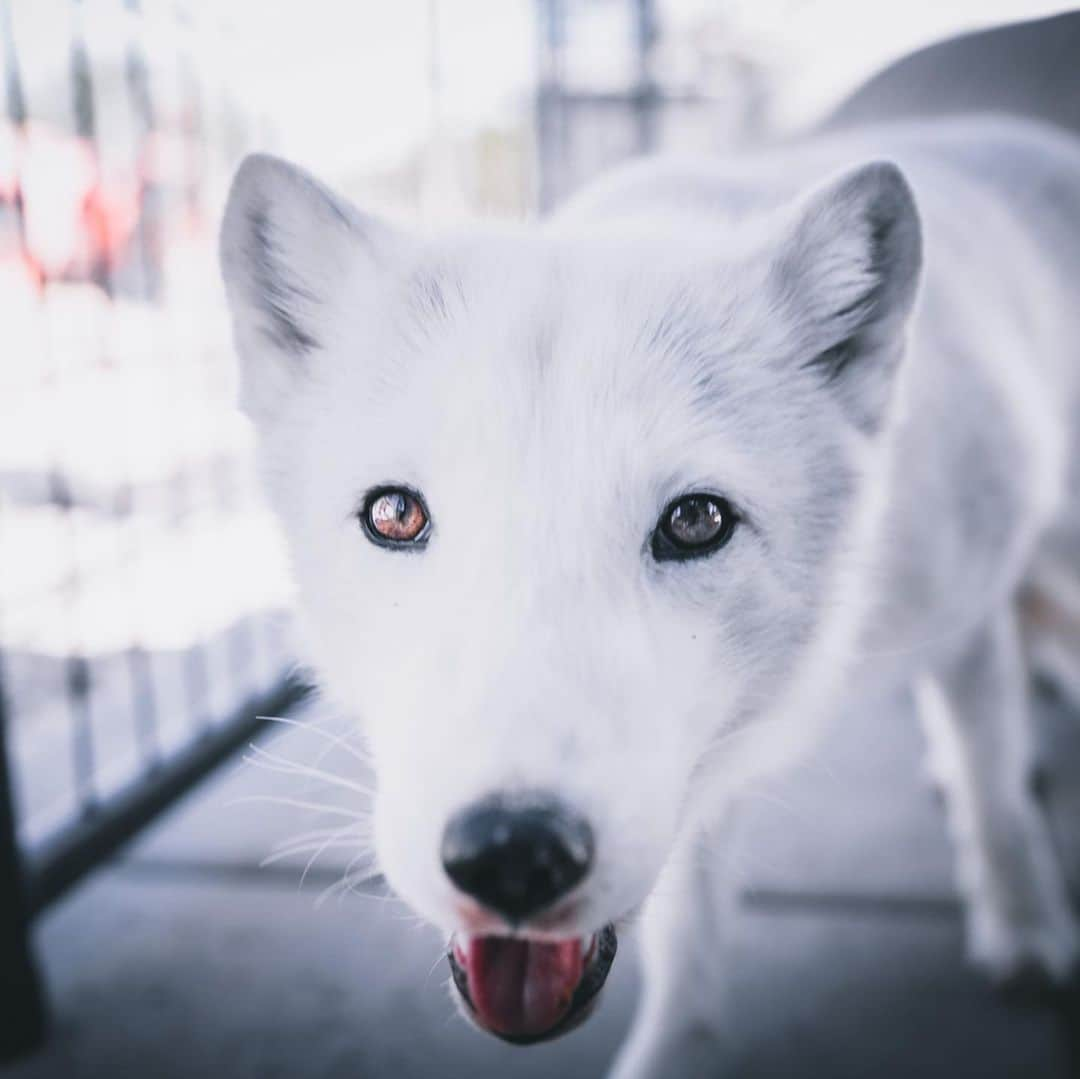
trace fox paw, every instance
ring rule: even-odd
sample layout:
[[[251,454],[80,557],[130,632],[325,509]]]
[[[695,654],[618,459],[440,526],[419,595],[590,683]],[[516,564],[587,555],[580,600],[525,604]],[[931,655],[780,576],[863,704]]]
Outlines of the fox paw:
[[[1063,985],[1076,975],[1080,966],[1080,936],[1072,912],[1067,907],[1047,912],[1040,921],[1010,919],[990,907],[981,907],[970,911],[968,922],[968,951],[971,961],[997,986],[1004,989],[1043,986],[1050,988]]]

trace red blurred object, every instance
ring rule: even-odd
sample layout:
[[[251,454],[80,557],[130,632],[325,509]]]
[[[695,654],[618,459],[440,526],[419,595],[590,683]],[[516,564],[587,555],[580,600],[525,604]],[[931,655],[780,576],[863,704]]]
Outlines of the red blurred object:
[[[48,280],[107,280],[123,259],[140,219],[145,188],[142,170],[135,166],[130,175],[103,180],[94,146],[90,141],[39,122],[19,127],[5,123],[0,130],[0,215],[6,218],[0,260],[20,259],[39,285]]]

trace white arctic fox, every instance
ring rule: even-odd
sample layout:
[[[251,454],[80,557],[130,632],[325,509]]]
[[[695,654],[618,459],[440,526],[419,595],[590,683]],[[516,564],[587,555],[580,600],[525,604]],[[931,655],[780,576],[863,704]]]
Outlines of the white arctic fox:
[[[329,691],[363,722],[377,773],[377,856],[391,884],[415,909],[447,932],[454,984],[476,1023],[512,1041],[535,1041],[568,1030],[588,1012],[614,957],[616,928],[642,907],[646,987],[637,1025],[616,1066],[619,1076],[691,1075],[713,1052],[722,965],[718,871],[684,853],[720,822],[742,783],[805,748],[829,714],[889,685],[914,682],[951,763],[948,791],[973,958],[1000,977],[1032,964],[1063,978],[1077,959],[1077,933],[1044,823],[1028,791],[1026,672],[1028,646],[1068,663],[1080,616],[1080,143],[1035,123],[973,118],[865,128],[727,160],[648,162],[609,177],[543,222],[421,237],[360,212],[287,163],[257,155],[240,167],[225,216],[221,252],[242,369],[242,404],[256,425],[265,480],[291,547],[306,630]]]

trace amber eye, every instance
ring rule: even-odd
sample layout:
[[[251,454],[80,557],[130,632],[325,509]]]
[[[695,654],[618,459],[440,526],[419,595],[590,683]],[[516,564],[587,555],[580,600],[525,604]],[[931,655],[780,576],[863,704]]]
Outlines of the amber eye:
[[[681,560],[704,556],[720,548],[729,540],[738,520],[736,512],[724,497],[706,493],[692,493],[674,500],[663,511],[652,536],[652,554],[658,561]]]
[[[380,487],[368,493],[360,515],[361,522],[369,538],[380,545],[398,547],[419,547],[426,542],[430,529],[430,520],[422,499],[419,494],[402,487]]]

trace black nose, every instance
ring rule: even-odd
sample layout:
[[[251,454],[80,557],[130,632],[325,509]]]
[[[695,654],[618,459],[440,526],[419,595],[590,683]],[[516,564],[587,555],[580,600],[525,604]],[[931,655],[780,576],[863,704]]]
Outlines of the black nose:
[[[495,796],[462,810],[451,819],[442,838],[441,856],[445,871],[459,889],[516,925],[566,895],[586,876],[593,858],[593,836],[587,822],[566,808],[545,799],[521,796]]]

